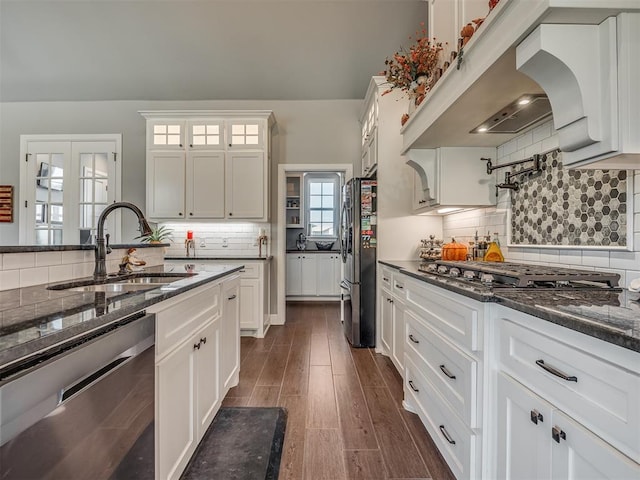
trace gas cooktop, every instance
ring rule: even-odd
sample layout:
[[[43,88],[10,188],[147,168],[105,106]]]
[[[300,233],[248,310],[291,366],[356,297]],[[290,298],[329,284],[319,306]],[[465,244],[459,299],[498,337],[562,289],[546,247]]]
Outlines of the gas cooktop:
[[[438,275],[461,278],[470,282],[496,287],[540,287],[555,288],[559,287],[588,288],[618,287],[620,275],[611,273],[541,265],[524,264],[511,262],[454,261],[453,261],[439,260],[435,262],[422,264],[417,268],[422,271]]]

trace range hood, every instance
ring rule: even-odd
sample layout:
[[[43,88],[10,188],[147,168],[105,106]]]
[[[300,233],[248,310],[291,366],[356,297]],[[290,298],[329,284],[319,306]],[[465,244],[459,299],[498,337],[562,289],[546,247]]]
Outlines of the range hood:
[[[464,48],[464,55],[459,69],[453,66],[447,69],[402,129],[404,155],[413,149],[461,146],[498,146],[516,137],[521,129],[503,128],[500,133],[482,134],[472,132],[506,105],[526,94],[547,96],[553,111],[553,117],[565,163],[573,163],[575,167],[603,167],[639,168],[640,138],[636,133],[640,127],[640,70],[637,59],[640,54],[640,7],[637,2],[621,0],[503,0],[488,16]],[[538,121],[527,122],[530,127],[549,118],[542,115]]]
[[[499,110],[481,123],[469,133],[486,134],[513,134],[518,133],[551,116],[551,105],[547,96],[540,94],[525,94]]]

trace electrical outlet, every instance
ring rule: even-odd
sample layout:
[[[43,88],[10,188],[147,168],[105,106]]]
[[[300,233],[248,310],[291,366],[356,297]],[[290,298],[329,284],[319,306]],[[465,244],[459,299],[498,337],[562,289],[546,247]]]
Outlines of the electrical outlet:
[[[222,241],[222,246],[223,248],[227,248],[228,246],[228,240],[227,238],[223,238]]]
[[[200,238],[200,248],[205,248],[206,246],[206,242],[205,238]]]

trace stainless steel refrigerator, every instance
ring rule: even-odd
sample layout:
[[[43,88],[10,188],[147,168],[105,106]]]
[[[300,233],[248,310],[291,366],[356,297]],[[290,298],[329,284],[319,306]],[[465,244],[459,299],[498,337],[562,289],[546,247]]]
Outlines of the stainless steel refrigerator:
[[[353,178],[343,187],[340,234],[340,244],[342,259],[344,266],[344,277],[341,282],[342,295],[343,325],[346,337],[354,347],[375,347],[376,245],[376,197],[377,181],[363,178]]]

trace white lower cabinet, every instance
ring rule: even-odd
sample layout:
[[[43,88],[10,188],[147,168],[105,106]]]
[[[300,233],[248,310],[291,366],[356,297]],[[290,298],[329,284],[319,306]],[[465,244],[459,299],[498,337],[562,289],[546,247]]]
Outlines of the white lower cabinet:
[[[629,480],[640,478],[640,468],[637,464],[577,422],[504,373],[499,373],[498,378],[498,389],[497,474],[498,478],[511,479],[552,479],[556,480],[609,479]]]
[[[303,253],[286,253],[286,297],[333,297],[337,299],[340,295],[341,265],[341,259],[339,254],[307,252]]]
[[[226,260],[222,259],[208,260],[195,258],[182,260],[166,260],[165,264],[180,266],[189,263],[195,266],[195,271],[216,271],[221,264],[229,265],[241,263],[245,267],[239,272],[240,278],[240,293],[238,297],[240,322],[240,326],[242,335],[252,336],[263,338],[269,326],[269,262],[261,260]]]
[[[551,414],[553,407],[547,402],[506,375],[499,373],[497,387],[498,395],[497,400],[497,477],[501,479],[514,479],[546,480],[551,478],[551,438],[552,418]]]
[[[608,479],[627,480],[640,478],[640,465],[637,461],[640,451],[640,357],[637,353],[550,323],[538,318],[500,306],[493,306],[493,315],[497,369],[497,396],[495,401],[497,478],[515,479]]]
[[[454,475],[459,479],[480,479],[483,474],[483,437],[486,433],[483,428],[483,382],[485,365],[483,340],[485,336],[484,304],[460,295],[418,280],[401,272],[382,271],[383,284],[391,284],[393,338],[390,356],[394,364],[403,371],[405,400],[404,407],[418,415]],[[386,322],[384,313],[380,322]]]
[[[379,336],[381,345],[379,345],[379,351],[387,356],[391,356],[393,337],[393,300],[392,295],[387,291],[381,288],[379,298],[379,309],[378,307],[380,322],[380,334]]]
[[[377,295],[379,308],[378,315],[379,340],[381,345],[377,348],[379,352],[389,357],[400,375],[404,378],[404,356],[406,339],[405,324],[406,307],[404,303],[405,299],[402,280],[398,280],[399,276],[387,267],[379,267],[377,276],[382,280],[379,285]]]
[[[221,361],[221,376],[225,391],[238,383],[239,379],[240,355],[240,311],[241,301],[240,280],[237,278],[224,283],[221,297],[222,307],[222,314],[224,318],[221,328],[221,342],[226,352]]]
[[[161,480],[179,478],[218,410],[227,391],[238,382],[239,362],[239,322],[237,301],[228,299],[239,291],[239,278],[237,273],[152,306],[148,310],[156,315],[155,406],[155,478]],[[228,295],[221,302],[220,295]]]

